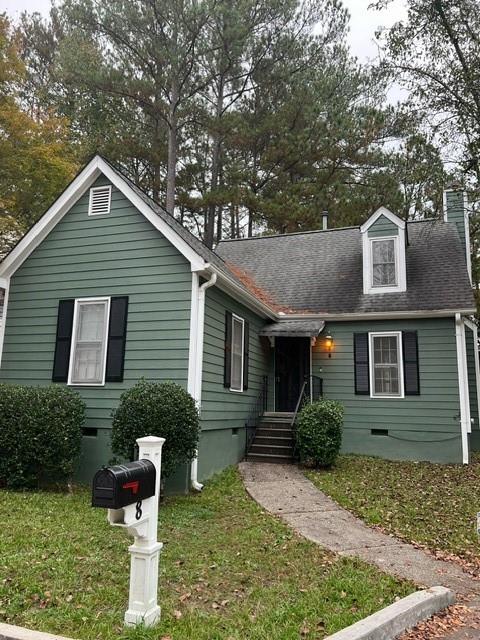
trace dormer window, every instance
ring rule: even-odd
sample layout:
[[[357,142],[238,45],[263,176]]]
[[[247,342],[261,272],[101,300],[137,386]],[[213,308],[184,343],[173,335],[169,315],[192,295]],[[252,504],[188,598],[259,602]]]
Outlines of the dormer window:
[[[359,228],[362,236],[363,260],[363,274],[364,294],[380,294],[406,291],[406,263],[405,240],[405,222],[386,208],[381,207]]]
[[[370,240],[371,244],[372,272],[372,282],[371,284],[373,288],[395,286],[397,285],[397,238],[382,238],[380,239],[374,239]]]

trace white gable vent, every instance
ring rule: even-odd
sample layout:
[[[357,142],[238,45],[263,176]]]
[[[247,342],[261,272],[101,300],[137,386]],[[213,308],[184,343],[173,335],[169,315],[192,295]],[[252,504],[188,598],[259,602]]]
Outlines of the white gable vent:
[[[90,194],[88,214],[90,216],[106,214],[110,213],[111,199],[111,185],[95,187],[90,189]]]

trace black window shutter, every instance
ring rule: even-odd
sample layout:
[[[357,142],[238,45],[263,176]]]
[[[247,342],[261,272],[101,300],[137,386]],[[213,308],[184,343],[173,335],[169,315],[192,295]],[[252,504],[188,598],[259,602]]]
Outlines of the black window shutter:
[[[368,333],[354,333],[354,356],[355,378],[355,393],[358,395],[369,395],[370,391],[369,370],[369,356]]]
[[[230,388],[231,384],[231,354],[232,332],[232,313],[226,310],[225,317],[225,334],[224,357],[224,387]]]
[[[419,395],[420,393],[419,371],[418,356],[418,340],[417,331],[403,331],[403,359],[404,379],[405,395]]]
[[[128,301],[128,297],[112,297],[110,304],[110,315],[107,354],[106,373],[105,380],[108,382],[119,382],[123,381],[124,371],[124,365],[127,325]]]
[[[249,362],[249,324],[245,319],[244,324],[244,354],[243,377],[243,391],[246,391],[248,388]]]
[[[68,375],[73,323],[74,308],[75,300],[59,300],[58,310],[56,340],[52,378],[52,382],[67,382]]]

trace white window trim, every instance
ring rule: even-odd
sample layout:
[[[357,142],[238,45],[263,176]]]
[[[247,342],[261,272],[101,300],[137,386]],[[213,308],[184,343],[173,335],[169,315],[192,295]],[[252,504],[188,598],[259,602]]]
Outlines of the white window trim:
[[[74,313],[71,344],[69,362],[69,368],[67,385],[72,386],[92,387],[97,386],[105,386],[106,368],[107,357],[108,339],[110,319],[111,299],[110,297],[98,297],[94,298],[81,298],[75,299]],[[107,303],[106,323],[105,322],[102,356],[103,363],[102,382],[87,382],[81,383],[72,381],[73,363],[75,348],[79,306],[83,303],[99,303],[98,302]]]
[[[406,291],[406,273],[405,252],[404,231],[399,229],[399,235],[390,235],[369,237],[366,231],[363,235],[363,250],[364,294],[380,294]],[[381,286],[373,286],[373,241],[394,240],[396,273],[397,285]]]
[[[111,210],[111,203],[112,185],[101,185],[103,186],[91,187],[89,191],[89,197],[88,216],[92,216],[95,217],[109,214]],[[98,191],[102,191],[106,189],[108,190],[108,210],[104,212],[100,213],[93,213],[92,208],[93,194]]]
[[[403,348],[402,331],[386,331],[384,332],[369,332],[369,370],[370,392],[370,397],[377,399],[401,399],[405,397],[404,390],[403,354]],[[373,341],[375,337],[396,337],[398,346],[399,381],[399,394],[392,395],[376,394],[374,392],[374,364]]]
[[[232,313],[232,325],[230,351],[231,355],[230,370],[230,380],[232,380],[233,358],[233,325],[235,320],[240,322],[242,326],[242,336],[241,359],[241,365],[240,388],[238,389],[233,388],[230,384],[230,391],[236,393],[242,393],[244,389],[243,390],[244,367],[245,345],[244,346],[245,338],[245,320],[239,316]]]

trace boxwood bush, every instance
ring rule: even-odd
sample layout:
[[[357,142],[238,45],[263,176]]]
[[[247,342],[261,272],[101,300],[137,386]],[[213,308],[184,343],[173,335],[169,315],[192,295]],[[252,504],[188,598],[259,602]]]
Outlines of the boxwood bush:
[[[193,461],[198,444],[200,430],[198,411],[194,400],[181,386],[172,382],[149,382],[142,379],[133,387],[122,394],[118,408],[113,412],[112,435],[112,450],[114,454],[133,461],[137,438],[151,435],[166,438],[162,453],[162,478],[168,477],[179,465]]]
[[[296,446],[301,462],[309,466],[329,466],[333,464],[339,453],[341,445],[344,409],[340,403],[332,400],[320,400],[304,407],[299,414],[296,435]]]
[[[44,486],[65,484],[73,474],[75,463],[80,453],[82,433],[85,417],[85,404],[77,393],[64,386],[52,385],[46,387],[0,384],[0,484],[12,488],[34,488]]]

